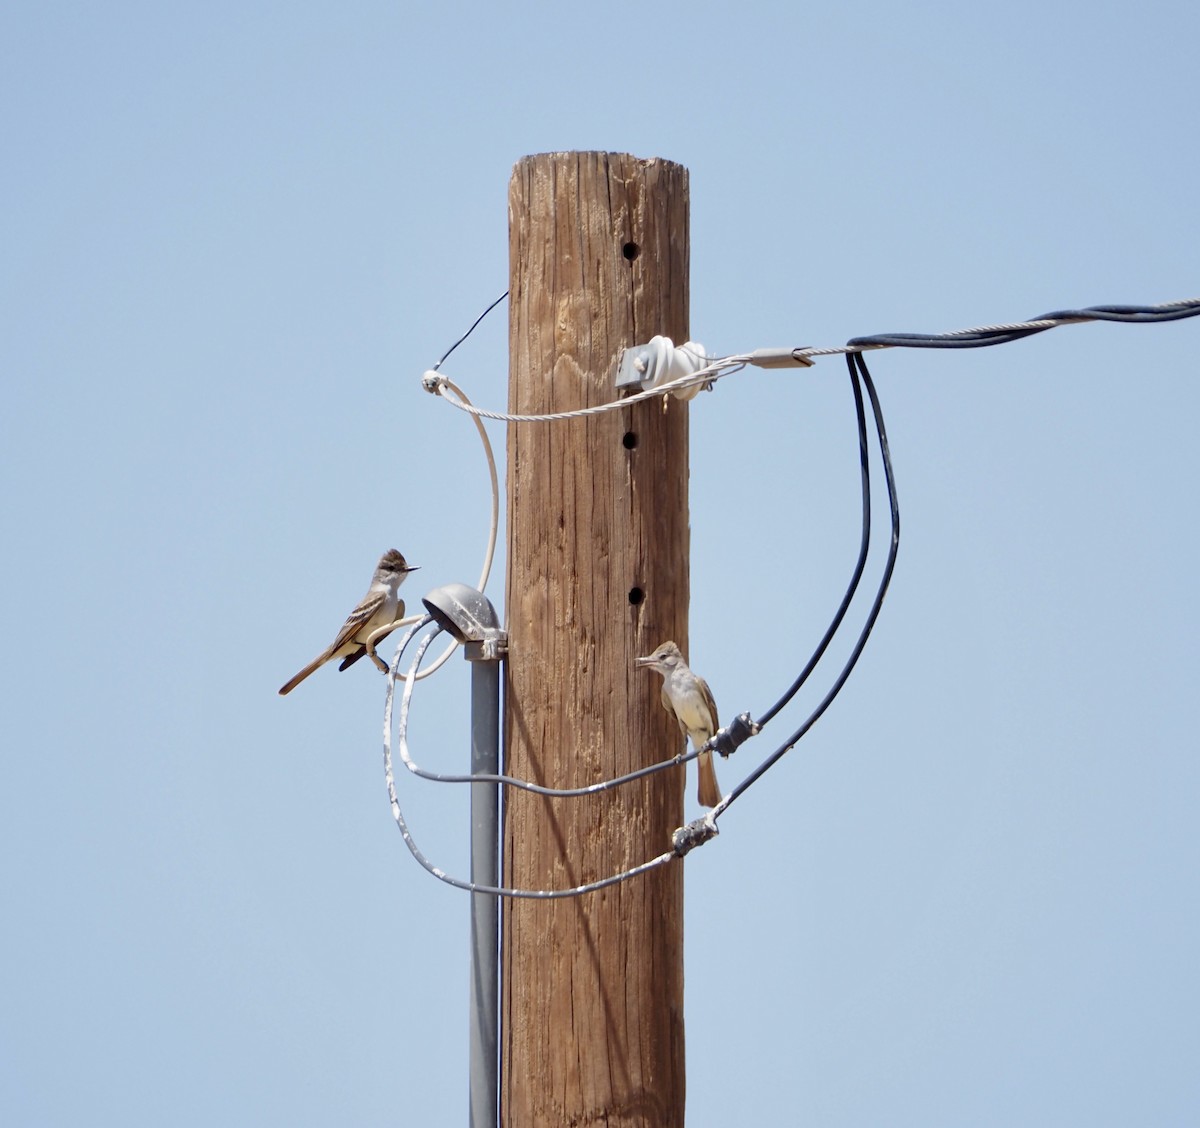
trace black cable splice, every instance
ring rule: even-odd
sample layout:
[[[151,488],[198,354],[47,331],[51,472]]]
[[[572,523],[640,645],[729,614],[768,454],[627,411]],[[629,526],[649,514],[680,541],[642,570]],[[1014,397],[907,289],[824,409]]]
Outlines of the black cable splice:
[[[674,830],[672,837],[672,845],[675,855],[682,858],[691,850],[717,836],[720,832],[711,813]]]
[[[741,713],[728,726],[719,730],[708,742],[711,750],[726,758],[748,739],[760,732],[760,726],[753,721],[749,713]]]

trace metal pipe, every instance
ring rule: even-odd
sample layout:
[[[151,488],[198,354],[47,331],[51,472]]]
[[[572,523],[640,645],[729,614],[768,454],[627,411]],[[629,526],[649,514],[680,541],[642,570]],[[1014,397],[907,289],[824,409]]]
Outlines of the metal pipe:
[[[471,775],[499,775],[499,702],[500,664],[507,650],[507,637],[488,598],[480,591],[456,581],[442,586],[423,596],[423,604],[438,623],[464,645],[465,656],[472,666],[471,699]],[[499,897],[495,894],[471,892],[471,975],[469,1085],[471,1128],[497,1128],[499,1115]],[[499,785],[493,782],[471,782],[471,883],[492,888],[499,887]]]
[[[470,1128],[497,1128],[498,1116],[499,898],[493,894],[471,893],[470,1100]],[[471,705],[471,770],[472,774],[499,774],[499,659],[474,656],[475,647],[467,646],[467,657],[472,660]],[[493,887],[499,886],[499,785],[492,783],[471,783],[471,881]]]

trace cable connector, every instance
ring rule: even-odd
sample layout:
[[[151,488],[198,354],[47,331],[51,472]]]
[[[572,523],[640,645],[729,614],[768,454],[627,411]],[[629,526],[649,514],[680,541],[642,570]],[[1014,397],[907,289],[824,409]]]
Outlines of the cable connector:
[[[709,741],[710,748],[718,753],[724,758],[728,758],[740,745],[760,731],[760,726],[753,721],[749,713],[744,713],[737,716],[731,724],[719,730]]]
[[[807,367],[813,367],[814,361],[807,354],[807,347],[799,347],[794,349],[780,348],[761,348],[746,354],[747,363],[762,368]]]
[[[711,811],[704,816],[676,829],[672,836],[672,847],[677,856],[682,857],[696,847],[719,835],[719,829]]]
[[[623,351],[615,383],[617,390],[636,388],[647,391],[695,373],[708,366],[710,362],[702,345],[692,340],[676,348],[671,338],[656,334],[648,343],[634,346]],[[671,392],[676,398],[690,400],[703,388],[711,388],[711,383],[701,382],[680,387]]]
[[[441,393],[442,387],[444,386],[445,378],[435,370],[426,370],[422,377],[422,385],[424,389],[431,394],[437,395]]]

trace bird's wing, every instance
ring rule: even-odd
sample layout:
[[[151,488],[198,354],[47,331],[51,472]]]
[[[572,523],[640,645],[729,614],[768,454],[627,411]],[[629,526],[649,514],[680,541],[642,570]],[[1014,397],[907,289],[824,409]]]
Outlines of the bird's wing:
[[[339,672],[344,671],[355,663],[366,654],[366,650],[365,646],[359,645],[359,647],[344,658],[340,663],[338,667]],[[383,641],[381,639],[376,641]]]
[[[366,646],[360,644],[357,649],[345,657],[339,665],[339,672],[343,671],[366,655]],[[395,620],[398,621],[404,617],[405,611],[405,604],[401,599],[398,603],[395,614]],[[376,648],[390,635],[395,628],[393,627],[375,639],[374,644]]]
[[[361,628],[373,618],[383,604],[386,596],[385,592],[379,591],[374,593],[368,593],[347,619],[329,649],[329,654],[334,654],[345,645],[353,640]]]
[[[699,685],[705,704],[709,711],[712,721],[712,732],[715,733],[720,727],[716,704],[710,689],[706,681],[702,678],[696,675],[696,679]]]

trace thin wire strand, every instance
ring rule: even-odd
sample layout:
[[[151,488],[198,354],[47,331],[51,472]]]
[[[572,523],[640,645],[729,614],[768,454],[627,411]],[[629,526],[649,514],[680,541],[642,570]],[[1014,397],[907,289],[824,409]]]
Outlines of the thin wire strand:
[[[479,434],[487,461],[491,491],[491,509],[489,534],[478,589],[481,593],[485,591],[493,562],[498,534],[499,512],[499,490],[498,473],[493,449],[486,428],[476,416],[473,421]],[[366,644],[368,653],[373,655],[375,646],[385,637],[397,629],[420,621],[420,614],[403,618],[394,623],[378,628],[370,634]],[[453,640],[445,651],[429,666],[419,672],[416,676],[421,679],[431,676],[450,658],[460,643]],[[454,382],[445,377],[441,377],[447,386],[466,404],[470,404],[468,397]],[[472,328],[506,295],[502,295],[476,321]],[[446,353],[443,359],[471,333],[466,334]]]
[[[423,379],[425,389],[440,397],[452,406],[478,417],[499,422],[521,423],[538,422],[551,422],[588,417],[623,408],[651,399],[659,398],[681,389],[700,384],[711,384],[745,367],[749,362],[749,356],[730,356],[719,360],[704,368],[653,388],[611,402],[568,411],[543,414],[516,414],[487,410],[446,396],[444,388],[450,383],[446,378],[432,371],[426,373]]]
[[[491,511],[489,535],[478,590],[485,592],[494,556],[498,532],[499,510],[499,491],[498,476],[494,454],[486,429],[476,415],[474,421],[483,446],[488,466],[491,490]],[[474,331],[493,309],[509,296],[508,289],[484,309],[462,336],[451,345],[433,367],[432,371],[437,372],[442,364]],[[418,622],[421,616],[410,616],[372,632],[367,641],[367,652],[374,655],[374,645],[399,627]],[[421,678],[431,676],[448,660],[459,644],[453,640],[451,645],[428,667],[415,676]],[[438,379],[454,393],[467,409],[473,406],[466,393],[447,377],[442,376]]]
[[[420,778],[433,782],[454,784],[477,783],[493,783],[553,798],[573,798],[605,792],[665,770],[685,765],[689,761],[697,758],[707,746],[680,753],[676,756],[613,778],[577,788],[555,788],[537,784],[510,775],[481,773],[469,774],[435,772],[421,767],[413,759],[406,739],[398,739],[396,749],[409,771]],[[412,636],[432,618],[425,615],[402,641],[397,651],[396,660],[410,643]],[[421,645],[414,671],[419,671],[419,661],[430,643],[443,628],[439,627],[438,631]],[[390,672],[388,696],[389,702],[395,675]],[[405,695],[402,708],[407,711],[408,695]],[[386,738],[391,743],[391,730],[389,726]],[[407,713],[403,712],[405,727],[407,731]],[[415,672],[414,677],[419,681],[421,672]]]
[[[498,474],[493,449],[485,426],[477,416],[473,421],[482,442],[488,466],[491,490],[491,511],[489,535],[478,590],[485,591],[493,562],[498,533],[499,509],[499,491]],[[420,671],[416,676],[421,679],[433,675],[450,657],[460,644],[453,640],[443,653],[428,667]],[[442,377],[449,388],[466,403],[470,403],[465,393],[450,379]],[[394,630],[393,626],[372,633],[371,639]],[[400,625],[418,621],[419,615],[400,620]],[[469,330],[446,355],[470,334]],[[489,307],[489,311],[501,300],[503,296]],[[479,323],[488,311],[484,312],[475,324]]]
[[[385,779],[392,814],[407,846],[415,859],[429,873],[443,882],[461,890],[513,898],[546,900],[578,896],[614,885],[653,870],[681,857],[673,847],[653,858],[627,870],[596,881],[564,889],[544,890],[528,890],[483,884],[454,877],[433,864],[420,849],[404,817],[395,785],[391,741],[394,687],[401,654],[418,630],[432,621],[432,616],[426,616],[406,634],[389,669],[387,694],[384,716],[384,757]],[[419,643],[408,672],[404,676],[405,685],[401,700],[397,739],[402,748],[406,746],[409,707],[419,665],[425,651],[441,631],[440,627]],[[476,781],[484,782],[489,777],[477,776]]]
[[[507,289],[489,305],[476,319],[462,336],[450,346],[433,367],[432,371],[438,371],[444,362],[474,331],[483,320],[489,315],[491,311],[510,295]]]

